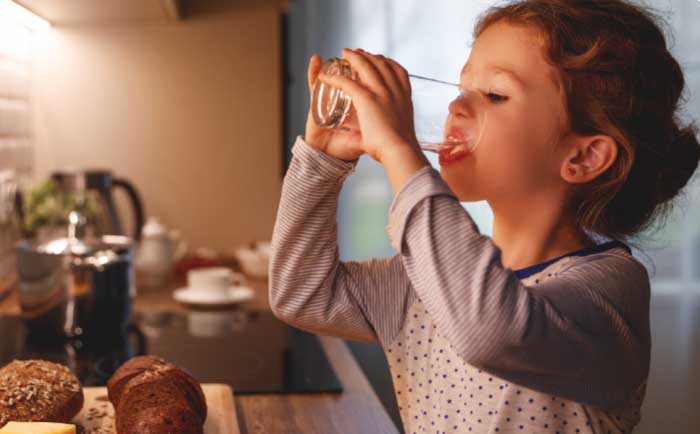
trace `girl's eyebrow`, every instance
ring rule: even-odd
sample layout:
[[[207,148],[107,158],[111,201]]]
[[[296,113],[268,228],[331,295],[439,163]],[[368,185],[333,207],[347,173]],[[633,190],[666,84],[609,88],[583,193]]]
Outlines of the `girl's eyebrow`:
[[[508,76],[520,86],[524,88],[526,87],[525,81],[518,76],[515,72],[507,68],[495,65],[492,65],[485,68],[485,69],[493,71],[496,74],[502,74]],[[469,71],[469,67],[466,65],[464,66],[460,74],[460,78]]]

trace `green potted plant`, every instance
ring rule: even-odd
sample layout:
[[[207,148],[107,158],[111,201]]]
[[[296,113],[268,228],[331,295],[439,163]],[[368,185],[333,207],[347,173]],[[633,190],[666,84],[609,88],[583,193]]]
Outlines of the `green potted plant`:
[[[72,210],[79,210],[89,221],[94,219],[98,212],[96,201],[83,192],[63,192],[54,181],[50,179],[26,192],[23,207],[24,215],[23,228],[27,236],[37,238],[42,240],[67,236],[68,215]]]

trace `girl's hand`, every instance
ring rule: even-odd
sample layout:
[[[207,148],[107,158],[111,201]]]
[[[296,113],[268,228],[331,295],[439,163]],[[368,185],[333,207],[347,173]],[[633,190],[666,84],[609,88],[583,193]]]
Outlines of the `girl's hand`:
[[[410,82],[406,70],[396,62],[381,55],[373,55],[362,50],[343,49],[343,56],[358,74],[358,81],[347,77],[319,74],[318,79],[330,85],[341,89],[351,97],[361,136],[361,141],[349,143],[347,151],[363,151],[377,161],[382,161],[382,154],[390,152],[397,148],[413,147],[420,152],[414,129]]]
[[[336,130],[319,127],[315,122],[310,108],[306,123],[305,140],[306,142],[333,157],[348,161],[356,159],[364,153],[361,144],[361,137],[358,129],[351,131]],[[314,54],[310,59],[307,76],[310,95],[312,95],[313,85],[317,78],[322,65],[322,61],[320,55]],[[356,123],[356,121],[349,117],[344,123]]]

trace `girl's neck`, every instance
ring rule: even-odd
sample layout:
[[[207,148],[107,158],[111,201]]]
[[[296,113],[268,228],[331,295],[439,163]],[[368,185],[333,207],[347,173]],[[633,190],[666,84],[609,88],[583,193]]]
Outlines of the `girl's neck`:
[[[577,250],[593,246],[597,244],[585,234],[576,230],[572,219],[543,216],[540,212],[528,215],[520,215],[512,219],[505,219],[501,216],[495,215],[493,230],[493,238],[495,243],[501,250],[501,259],[503,266],[515,270],[532,266]]]

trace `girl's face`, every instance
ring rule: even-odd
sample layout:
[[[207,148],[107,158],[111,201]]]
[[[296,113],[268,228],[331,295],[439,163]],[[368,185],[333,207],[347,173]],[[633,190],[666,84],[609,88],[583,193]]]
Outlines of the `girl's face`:
[[[453,161],[445,161],[441,157],[441,175],[461,201],[487,200],[491,203],[510,198],[526,198],[545,189],[560,180],[561,157],[556,154],[559,142],[568,130],[564,96],[559,87],[556,70],[546,62],[542,41],[537,31],[529,27],[513,25],[502,21],[487,27],[475,41],[470,56],[461,73],[460,85],[463,90],[477,91],[485,96],[486,123],[478,146],[473,152]],[[456,135],[471,128],[470,116],[474,116],[468,101],[458,99],[450,105],[450,112],[446,124],[446,135]]]

